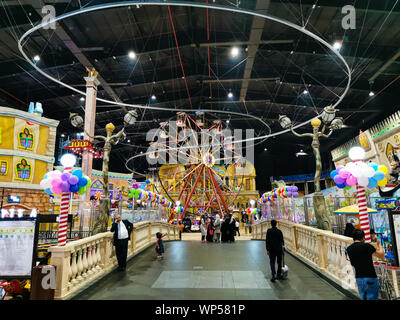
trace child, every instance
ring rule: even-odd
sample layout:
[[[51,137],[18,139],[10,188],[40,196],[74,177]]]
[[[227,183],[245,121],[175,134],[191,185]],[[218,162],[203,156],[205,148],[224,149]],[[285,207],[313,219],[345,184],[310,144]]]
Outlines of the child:
[[[157,232],[156,235],[157,239],[156,240],[156,247],[155,247],[157,254],[157,260],[163,259],[164,247],[162,239],[167,234],[162,234],[159,232]]]

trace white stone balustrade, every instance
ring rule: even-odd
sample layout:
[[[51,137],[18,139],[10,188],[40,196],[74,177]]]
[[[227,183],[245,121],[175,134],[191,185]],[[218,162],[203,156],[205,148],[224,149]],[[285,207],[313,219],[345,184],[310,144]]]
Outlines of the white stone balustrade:
[[[109,232],[105,232],[90,237],[75,241],[70,242],[64,247],[55,246],[48,249],[51,254],[51,264],[56,266],[56,282],[55,299],[67,299],[71,297],[81,289],[87,286],[101,276],[108,273],[117,265],[117,261],[113,244],[113,233]],[[157,232],[166,233],[164,240],[179,240],[179,228],[180,227],[162,222],[155,222],[145,221],[134,224],[128,249],[128,259],[149,246],[155,243],[156,239],[155,235]]]
[[[345,256],[345,248],[354,242],[351,238],[335,234],[332,232],[322,230],[283,220],[278,220],[278,227],[283,233],[286,249],[291,253],[299,258],[311,267],[320,272],[339,285],[357,295],[357,288],[354,273],[350,263]],[[253,240],[265,240],[267,228],[270,228],[270,221],[264,221],[254,226]]]

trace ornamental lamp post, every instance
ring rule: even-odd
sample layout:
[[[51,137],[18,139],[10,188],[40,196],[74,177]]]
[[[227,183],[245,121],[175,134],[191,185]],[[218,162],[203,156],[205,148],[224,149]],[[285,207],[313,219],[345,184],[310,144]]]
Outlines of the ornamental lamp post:
[[[334,130],[338,130],[342,128],[343,124],[342,118],[336,118],[336,109],[331,105],[326,107],[325,107],[321,115],[322,122],[318,117],[312,120],[310,124],[313,126],[313,133],[299,134],[293,129],[292,121],[285,115],[280,115],[278,121],[282,128],[287,129],[291,129],[292,133],[298,137],[310,137],[313,139],[311,144],[316,161],[316,171],[314,179],[315,191],[313,198],[314,208],[316,216],[318,228],[325,230],[332,230],[331,224],[327,214],[325,199],[321,192],[320,183],[320,179],[322,171],[322,165],[319,147],[320,146],[319,139],[320,137],[329,138]],[[324,134],[327,128],[330,130],[328,134]],[[323,122],[323,126],[321,131],[318,130]]]
[[[126,138],[125,129],[128,126],[133,125],[136,121],[137,113],[134,109],[126,113],[124,117],[124,127],[116,134],[112,134],[116,127],[112,123],[108,123],[105,128],[107,135],[105,136],[93,136],[85,131],[86,134],[92,139],[97,139],[105,141],[103,160],[103,193],[100,199],[99,212],[98,217],[95,222],[93,234],[95,234],[107,231],[107,227],[111,204],[110,205],[109,186],[108,175],[109,159],[112,146],[118,144],[122,139],[122,141]],[[75,113],[71,113],[70,118],[71,124],[76,127],[82,128],[84,122],[81,116]]]

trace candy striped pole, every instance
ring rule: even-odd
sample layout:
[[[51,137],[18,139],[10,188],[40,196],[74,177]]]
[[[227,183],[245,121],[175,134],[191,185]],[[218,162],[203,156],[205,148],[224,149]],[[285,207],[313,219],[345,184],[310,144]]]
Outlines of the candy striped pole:
[[[359,217],[361,228],[364,231],[365,235],[365,242],[371,242],[370,233],[369,217],[368,215],[367,202],[366,197],[365,188],[357,184],[357,195],[359,211]]]
[[[69,209],[69,192],[64,192],[61,194],[61,198],[60,211],[59,218],[58,239],[58,246],[64,246],[66,245],[67,233],[68,217]],[[65,169],[64,167],[64,172],[71,173],[72,171],[72,167],[66,167]]]

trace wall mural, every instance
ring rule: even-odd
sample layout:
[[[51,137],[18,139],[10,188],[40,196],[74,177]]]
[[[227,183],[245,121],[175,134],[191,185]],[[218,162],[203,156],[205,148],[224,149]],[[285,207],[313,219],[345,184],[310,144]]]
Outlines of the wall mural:
[[[25,158],[22,158],[16,165],[16,175],[15,180],[30,181],[31,179],[32,167]]]

